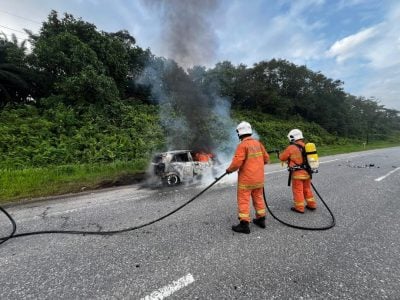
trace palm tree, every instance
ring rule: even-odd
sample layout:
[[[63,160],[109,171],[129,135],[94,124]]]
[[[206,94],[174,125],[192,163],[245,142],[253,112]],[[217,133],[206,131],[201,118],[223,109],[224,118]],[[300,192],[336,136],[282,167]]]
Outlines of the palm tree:
[[[13,33],[10,40],[8,38],[4,33],[0,33],[4,37],[0,37],[0,107],[2,107],[9,102],[20,102],[27,94],[29,86],[25,78],[27,77],[27,72],[24,65],[24,61],[26,48],[26,40],[19,44],[17,38]]]
[[[22,94],[26,94],[27,89],[28,91],[28,86],[27,82],[23,79],[24,71],[16,65],[4,63],[5,64],[0,64],[0,107],[4,106],[7,102],[13,102],[19,98]]]

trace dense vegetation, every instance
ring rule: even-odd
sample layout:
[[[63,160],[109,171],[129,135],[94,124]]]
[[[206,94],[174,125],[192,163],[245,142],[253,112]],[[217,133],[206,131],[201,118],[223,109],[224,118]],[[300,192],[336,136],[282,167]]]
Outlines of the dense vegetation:
[[[160,120],[160,112],[168,112],[170,120],[188,113],[182,107],[182,101],[192,101],[186,97],[180,97],[179,92],[187,92],[189,86],[201,94],[203,104],[208,103],[212,106],[221,99],[231,107],[231,116],[209,116],[215,119],[201,124],[202,119],[195,119],[196,125],[216,139],[215,144],[222,144],[226,133],[221,130],[222,118],[246,119],[253,124],[262,140],[271,148],[279,148],[285,146],[287,132],[294,127],[302,128],[308,138],[321,145],[330,145],[355,140],[368,143],[372,140],[390,140],[399,141],[400,125],[399,111],[386,108],[374,99],[367,99],[351,95],[343,91],[343,82],[327,78],[322,74],[280,59],[260,62],[251,67],[243,65],[235,66],[228,61],[221,62],[208,69],[202,66],[196,66],[184,72],[175,62],[153,55],[149,49],[142,49],[125,29],[114,33],[98,31],[96,26],[66,13],[62,18],[53,10],[37,34],[29,34],[30,51],[26,42],[19,43],[16,38],[8,39],[6,35],[0,38],[0,170],[10,170],[79,164],[130,162],[137,160],[146,160],[153,151],[165,149],[171,134],[168,122]],[[184,83],[177,89],[174,80]],[[192,112],[197,103],[189,103]],[[158,91],[161,86],[163,90],[162,96]],[[183,133],[176,138],[185,138]]]

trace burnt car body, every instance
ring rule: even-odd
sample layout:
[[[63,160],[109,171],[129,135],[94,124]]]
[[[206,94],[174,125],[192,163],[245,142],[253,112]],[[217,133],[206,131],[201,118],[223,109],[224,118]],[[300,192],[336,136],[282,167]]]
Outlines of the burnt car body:
[[[213,166],[213,162],[211,159],[207,162],[195,161],[193,157],[193,152],[190,150],[175,150],[156,154],[154,154],[152,162],[152,171],[154,175],[160,178],[162,183],[167,186],[174,186],[180,183],[187,182],[192,182],[200,179],[205,172],[209,171],[211,172]]]

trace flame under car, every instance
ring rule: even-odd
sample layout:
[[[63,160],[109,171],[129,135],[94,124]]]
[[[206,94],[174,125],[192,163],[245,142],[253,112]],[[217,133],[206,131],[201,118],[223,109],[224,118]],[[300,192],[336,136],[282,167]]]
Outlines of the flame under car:
[[[213,162],[211,158],[207,161],[198,161],[194,160],[194,153],[190,150],[175,150],[156,154],[153,156],[152,165],[152,171],[154,175],[160,178],[162,183],[167,186],[174,186],[184,182],[193,182],[197,180],[201,180],[202,176],[207,172],[211,172],[213,167]]]

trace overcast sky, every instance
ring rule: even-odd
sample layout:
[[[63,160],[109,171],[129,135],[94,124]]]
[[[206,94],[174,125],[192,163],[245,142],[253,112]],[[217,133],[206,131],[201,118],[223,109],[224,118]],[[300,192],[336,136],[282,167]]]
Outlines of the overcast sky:
[[[185,65],[198,64],[211,67],[218,61],[228,60],[237,65],[241,63],[251,66],[257,62],[274,58],[285,59],[298,65],[305,65],[315,72],[320,71],[329,78],[343,80],[345,91],[357,96],[374,97],[387,108],[400,109],[400,0],[202,0],[196,1],[168,0],[169,8],[157,6],[158,0],[0,0],[0,31],[8,35],[15,34],[21,40],[27,37],[22,28],[32,29],[36,34],[52,8],[60,13],[68,12],[79,18],[96,25],[98,29],[110,32],[126,29],[135,37],[139,46],[143,48],[150,48],[154,54],[172,58]],[[179,39],[195,45],[188,49],[193,54],[190,60],[185,60],[178,50],[171,48],[170,40]],[[182,18],[184,26],[189,31],[174,33],[165,30],[169,26],[176,25]],[[190,30],[194,25],[196,30]],[[194,41],[198,36],[203,37]]]

